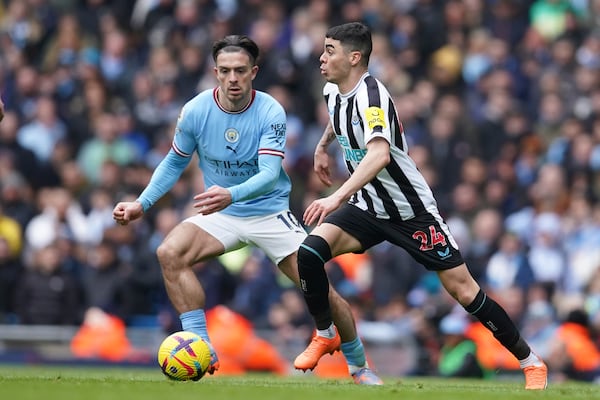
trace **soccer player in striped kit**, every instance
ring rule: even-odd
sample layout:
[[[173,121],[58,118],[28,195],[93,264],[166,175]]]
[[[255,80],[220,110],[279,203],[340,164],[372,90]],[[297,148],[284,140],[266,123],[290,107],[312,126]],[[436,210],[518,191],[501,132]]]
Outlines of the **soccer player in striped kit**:
[[[304,223],[316,226],[300,247],[298,254],[300,285],[309,309],[317,325],[317,333],[305,351],[296,358],[294,367],[304,370],[314,367],[322,355],[341,347],[347,358],[350,353],[351,372],[356,380],[376,380],[361,357],[352,357],[353,348],[361,355],[360,343],[342,342],[332,321],[328,297],[329,285],[324,266],[332,257],[349,252],[363,252],[384,240],[402,247],[429,270],[436,271],[443,286],[468,312],[476,317],[492,332],[496,339],[518,359],[525,375],[526,389],[544,389],[547,384],[547,368],[543,361],[533,353],[503,308],[485,294],[469,272],[451,232],[439,213],[432,191],[408,154],[407,143],[391,97],[384,85],[367,72],[372,46],[371,32],[364,24],[354,22],[332,27],[327,31],[320,61],[320,71],[327,81],[322,92],[331,118],[314,154],[314,170],[324,184],[331,185],[327,148],[336,138],[341,148],[350,176],[337,190],[327,197],[313,201],[304,212]]]
[[[194,197],[197,214],[185,219],[172,230],[158,248],[157,253],[169,299],[179,313],[183,330],[197,333],[210,344],[205,317],[205,293],[192,268],[196,264],[247,245],[257,246],[298,286],[297,257],[298,247],[308,234],[289,210],[290,179],[282,167],[286,138],[286,113],[282,106],[270,95],[253,89],[252,83],[258,71],[259,50],[255,42],[243,35],[231,35],[214,43],[212,53],[218,86],[200,93],[184,105],[177,123],[171,149],[155,170],[148,185],[135,201],[119,202],[113,210],[113,219],[124,225],[140,217],[158,200],[171,189],[189,163],[194,153],[198,155],[206,190]],[[343,338],[359,341],[350,305],[331,288],[329,294],[335,321]],[[219,367],[218,356],[211,345],[212,358],[208,371],[212,375]]]

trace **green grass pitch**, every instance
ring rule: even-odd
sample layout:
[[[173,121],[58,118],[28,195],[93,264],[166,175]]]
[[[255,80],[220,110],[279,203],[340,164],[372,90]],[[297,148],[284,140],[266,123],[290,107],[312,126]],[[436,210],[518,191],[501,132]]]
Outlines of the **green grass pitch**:
[[[384,377],[385,387],[364,387],[353,384],[350,379],[319,379],[309,374],[289,377],[281,377],[268,374],[251,374],[240,376],[208,376],[197,382],[173,382],[163,376],[159,369],[145,368],[79,367],[2,365],[0,369],[0,398],[8,400],[99,400],[103,399],[110,400],[172,400],[236,399],[259,400],[316,400],[324,399],[357,400],[384,399],[405,400],[488,400],[549,399],[553,400],[600,399],[600,385],[571,382],[551,385],[546,391],[525,391],[521,381],[485,380],[470,380],[408,377]]]

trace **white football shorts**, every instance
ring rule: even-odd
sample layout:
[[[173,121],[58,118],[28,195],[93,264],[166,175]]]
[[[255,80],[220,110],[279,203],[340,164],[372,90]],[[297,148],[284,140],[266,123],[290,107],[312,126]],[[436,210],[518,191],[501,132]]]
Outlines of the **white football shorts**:
[[[183,222],[191,222],[207,232],[221,242],[224,246],[226,253],[243,247],[247,245],[252,245],[263,250],[268,257],[277,265],[285,258],[296,251],[308,234],[291,212],[288,210],[265,216],[240,217],[219,213],[215,213],[207,215],[197,214],[187,218]]]

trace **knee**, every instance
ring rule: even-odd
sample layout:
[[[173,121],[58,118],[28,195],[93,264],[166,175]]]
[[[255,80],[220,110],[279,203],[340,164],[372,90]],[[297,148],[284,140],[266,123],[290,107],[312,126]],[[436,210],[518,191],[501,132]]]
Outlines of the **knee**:
[[[329,245],[326,240],[325,240],[319,236],[309,235],[301,245],[298,251],[298,265],[299,271],[316,266],[324,266],[325,263],[331,259],[331,251]]]
[[[159,262],[163,270],[171,270],[177,263],[175,262],[180,256],[178,252],[174,246],[168,241],[163,241],[156,250],[156,254]]]
[[[449,294],[462,305],[465,306],[472,303],[480,289],[479,285],[465,268],[459,268],[455,271],[449,270],[445,273],[441,273],[440,277],[444,287]]]
[[[456,282],[452,286],[451,284],[451,288],[447,289],[450,295],[458,301],[462,306],[466,306],[472,303],[480,289],[479,285],[474,281],[462,281]]]

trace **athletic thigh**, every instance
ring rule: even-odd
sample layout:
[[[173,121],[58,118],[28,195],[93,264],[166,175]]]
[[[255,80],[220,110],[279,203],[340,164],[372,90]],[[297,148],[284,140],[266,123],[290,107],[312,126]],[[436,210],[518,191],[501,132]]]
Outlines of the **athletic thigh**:
[[[216,257],[224,252],[224,247],[222,243],[209,233],[200,227],[185,220],[172,229],[166,237],[161,245],[161,253],[166,257],[170,257],[178,260],[182,266],[188,266],[196,263],[202,261]]]
[[[200,231],[200,240],[209,240],[211,243],[215,241],[220,245],[220,252],[215,254],[212,244],[206,251],[201,250],[202,259],[212,256],[217,256],[230,251],[238,249],[247,245],[242,239],[242,234],[244,230],[244,225],[240,222],[241,218],[231,216],[221,213],[214,213],[208,215],[196,214],[191,216],[183,221],[194,226]],[[199,240],[193,240],[197,243]]]

